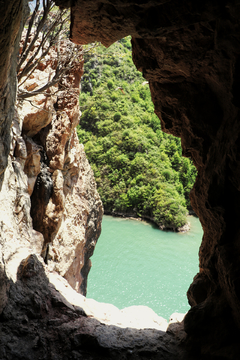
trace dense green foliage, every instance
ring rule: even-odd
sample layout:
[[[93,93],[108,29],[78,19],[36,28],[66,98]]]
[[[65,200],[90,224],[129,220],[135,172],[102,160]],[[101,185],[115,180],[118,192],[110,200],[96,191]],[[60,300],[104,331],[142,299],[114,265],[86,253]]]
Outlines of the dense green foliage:
[[[106,212],[124,213],[150,217],[159,225],[174,229],[186,223],[187,207],[190,208],[189,193],[195,180],[196,170],[189,159],[181,157],[181,150],[180,139],[173,137],[162,132],[159,118],[155,115],[148,84],[133,64],[131,56],[131,44],[129,38],[125,38],[108,48],[99,47],[85,57],[85,72],[81,82],[82,90],[80,97],[80,105],[82,112],[78,133],[80,141],[84,144],[86,153],[94,172],[99,192]]]

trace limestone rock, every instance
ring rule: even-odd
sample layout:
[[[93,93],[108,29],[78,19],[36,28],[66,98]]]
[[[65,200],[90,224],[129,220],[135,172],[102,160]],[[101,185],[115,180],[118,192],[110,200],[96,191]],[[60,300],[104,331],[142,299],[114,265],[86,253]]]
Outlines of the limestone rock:
[[[42,233],[44,237],[44,244],[42,255],[52,271],[57,271],[68,280],[72,287],[86,295],[87,276],[91,266],[89,258],[93,253],[95,245],[100,234],[103,209],[101,201],[97,191],[93,173],[85,155],[83,146],[79,144],[78,138],[75,129],[80,120],[79,99],[79,83],[82,73],[82,62],[76,62],[67,77],[60,82],[57,100],[53,103],[54,111],[50,124],[42,129],[33,139],[42,147],[42,153],[41,170],[31,200],[32,204],[31,211],[34,229]],[[58,53],[52,51],[52,64]],[[66,50],[66,46],[62,45],[62,51]]]
[[[166,331],[168,325],[167,320],[166,320],[162,317],[157,315],[153,310],[146,306],[142,306],[138,305],[140,306],[132,306],[125,308],[121,310],[121,314],[127,319],[128,323],[127,327],[142,328],[154,328],[159,330]]]
[[[170,316],[168,326],[166,331],[169,333],[174,334],[174,335],[179,342],[179,343],[183,344],[186,341],[187,335],[184,328],[184,319],[186,314],[176,313],[174,313]]]
[[[31,203],[28,188],[28,178],[24,171],[24,167],[27,159],[27,148],[22,137],[15,130],[15,135],[12,136],[13,148],[16,143],[16,157],[12,156],[8,156],[8,165],[5,171],[0,193],[0,204],[1,208],[0,215],[0,227],[1,225],[0,240],[1,258],[3,262],[5,272],[9,279],[16,280],[17,268],[21,260],[29,254],[33,253],[40,254],[42,250],[43,242],[43,235],[33,229],[30,213]],[[17,125],[15,129],[20,129]],[[14,134],[14,126],[12,129]],[[15,120],[17,124],[16,117]]]
[[[25,142],[27,151],[27,157],[24,166],[24,171],[28,178],[28,191],[29,195],[33,195],[32,194],[38,174],[40,173],[40,171],[41,165],[40,167],[41,158],[40,153],[41,147],[36,144],[30,138],[24,137]]]
[[[19,101],[16,107],[8,109],[12,117],[11,133],[9,137],[8,152],[4,150],[3,154],[7,160],[5,172],[1,179],[0,204],[0,245],[1,271],[0,276],[3,281],[3,286],[0,290],[0,309],[2,309],[7,299],[8,281],[16,281],[18,264],[30,254],[42,255],[51,269],[57,271],[68,279],[72,286],[78,290],[86,293],[87,276],[91,265],[89,258],[92,254],[101,230],[101,221],[103,210],[101,201],[97,192],[94,177],[85,155],[83,147],[79,143],[75,129],[79,121],[80,115],[78,102],[79,92],[79,84],[83,70],[82,69],[81,48],[79,48],[79,58],[73,65],[66,77],[56,86],[49,88],[47,94],[38,94],[32,97],[30,101]],[[41,61],[36,70],[19,88],[29,91],[38,89],[47,82],[56,65],[57,50],[53,48],[45,59]],[[70,43],[66,40],[60,43],[60,50],[66,52]],[[12,102],[16,99],[12,98],[8,102]],[[58,97],[54,94],[58,90]],[[13,82],[15,86],[15,73]]]
[[[50,123],[52,119],[53,107],[53,103],[52,99],[44,103],[44,107],[38,108],[35,107],[28,103],[28,101],[24,101],[21,109],[20,114],[23,119],[23,131],[27,136],[31,137],[37,134],[39,131]],[[38,95],[39,100],[37,100],[37,103],[40,103],[44,101],[45,96],[41,95]]]
[[[123,328],[128,327],[138,329],[144,329],[146,328],[166,331],[168,324],[167,320],[157,315],[153,310],[146,306],[131,306],[121,310],[111,304],[105,303],[101,303],[93,299],[86,298],[72,289],[67,281],[61,278],[57,273],[48,271],[46,274],[49,280],[54,286],[64,297],[68,302],[83,309],[86,315],[99,321],[107,325],[114,325]]]
[[[48,204],[46,209],[44,223],[55,221],[56,226],[52,234],[51,243],[47,245],[48,249],[47,262],[50,268],[57,271],[68,280],[71,285],[79,292],[83,279],[86,274],[82,274],[82,268],[88,266],[85,259],[92,255],[97,239],[100,234],[101,224],[102,208],[101,201],[96,191],[96,187],[94,177],[85,155],[83,146],[79,144],[76,136],[76,142],[72,150],[72,160],[69,155],[69,168],[65,173],[58,170],[53,171],[53,195]],[[47,225],[48,232],[51,227]],[[57,172],[59,177],[55,177]],[[81,167],[77,166],[81,163]],[[71,164],[70,160],[74,161]]]
[[[190,222],[186,222],[188,223],[182,226],[183,227],[178,227],[177,230],[179,232],[184,232],[182,233],[189,231],[190,229]]]
[[[9,164],[9,165],[5,172],[5,176],[10,178],[9,179],[8,183],[3,185],[0,198],[1,208],[1,213],[0,217],[1,229],[0,241],[1,247],[1,256],[5,265],[5,270],[8,277],[14,280],[16,279],[16,273],[19,262],[30,253],[40,254],[43,244],[43,239],[42,235],[33,229],[30,214],[30,198],[27,191],[27,177],[18,165],[17,163]]]

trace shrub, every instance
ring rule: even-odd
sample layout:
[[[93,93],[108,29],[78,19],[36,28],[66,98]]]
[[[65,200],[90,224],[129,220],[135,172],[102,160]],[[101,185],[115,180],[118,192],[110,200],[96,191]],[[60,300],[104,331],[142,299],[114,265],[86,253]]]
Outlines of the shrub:
[[[118,99],[118,95],[115,93],[114,92],[111,96],[111,99],[112,101],[116,101]]]
[[[138,95],[134,93],[135,94],[132,94],[131,98],[134,103],[138,103],[140,100],[139,95]]]
[[[169,181],[171,179],[172,175],[172,174],[171,170],[167,169],[163,171],[163,176],[165,177],[166,181]]]
[[[107,83],[107,85],[108,89],[112,89],[114,84],[113,83],[110,79]]]
[[[101,105],[102,109],[104,110],[108,110],[110,106],[109,103],[105,102],[104,101]]]
[[[121,117],[121,114],[118,112],[114,114],[114,121],[119,121]]]

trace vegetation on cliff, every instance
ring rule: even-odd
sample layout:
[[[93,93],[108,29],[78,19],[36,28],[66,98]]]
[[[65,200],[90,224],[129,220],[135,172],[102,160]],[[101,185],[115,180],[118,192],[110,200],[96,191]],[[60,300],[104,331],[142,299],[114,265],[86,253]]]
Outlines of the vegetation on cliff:
[[[180,139],[162,132],[159,118],[155,114],[148,85],[141,73],[136,70],[131,57],[131,43],[129,37],[117,42],[107,49],[100,47],[85,55],[85,70],[81,85],[80,105],[82,114],[78,128],[79,141],[84,144],[86,153],[94,172],[99,191],[106,213],[116,213],[133,214],[143,217],[151,217],[160,227],[175,229],[182,226],[186,223],[187,208],[190,209],[189,194],[194,182],[196,174],[195,168],[190,160],[182,157]]]

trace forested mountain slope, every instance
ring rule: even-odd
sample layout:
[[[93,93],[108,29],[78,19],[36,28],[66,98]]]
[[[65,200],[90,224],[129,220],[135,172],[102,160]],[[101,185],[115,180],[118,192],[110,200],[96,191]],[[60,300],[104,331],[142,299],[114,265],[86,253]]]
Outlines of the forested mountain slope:
[[[129,37],[117,42],[107,49],[100,46],[92,52],[85,55],[84,75],[81,82],[80,106],[82,113],[78,130],[79,139],[84,145],[87,156],[94,172],[99,192],[105,208],[105,213],[122,213],[152,218],[161,228],[170,228],[175,230],[186,223],[187,209],[190,209],[189,194],[194,182],[196,174],[195,168],[190,160],[182,157],[180,139],[162,132],[159,118],[155,114],[148,85],[141,73],[136,70],[131,57],[131,43]]]

